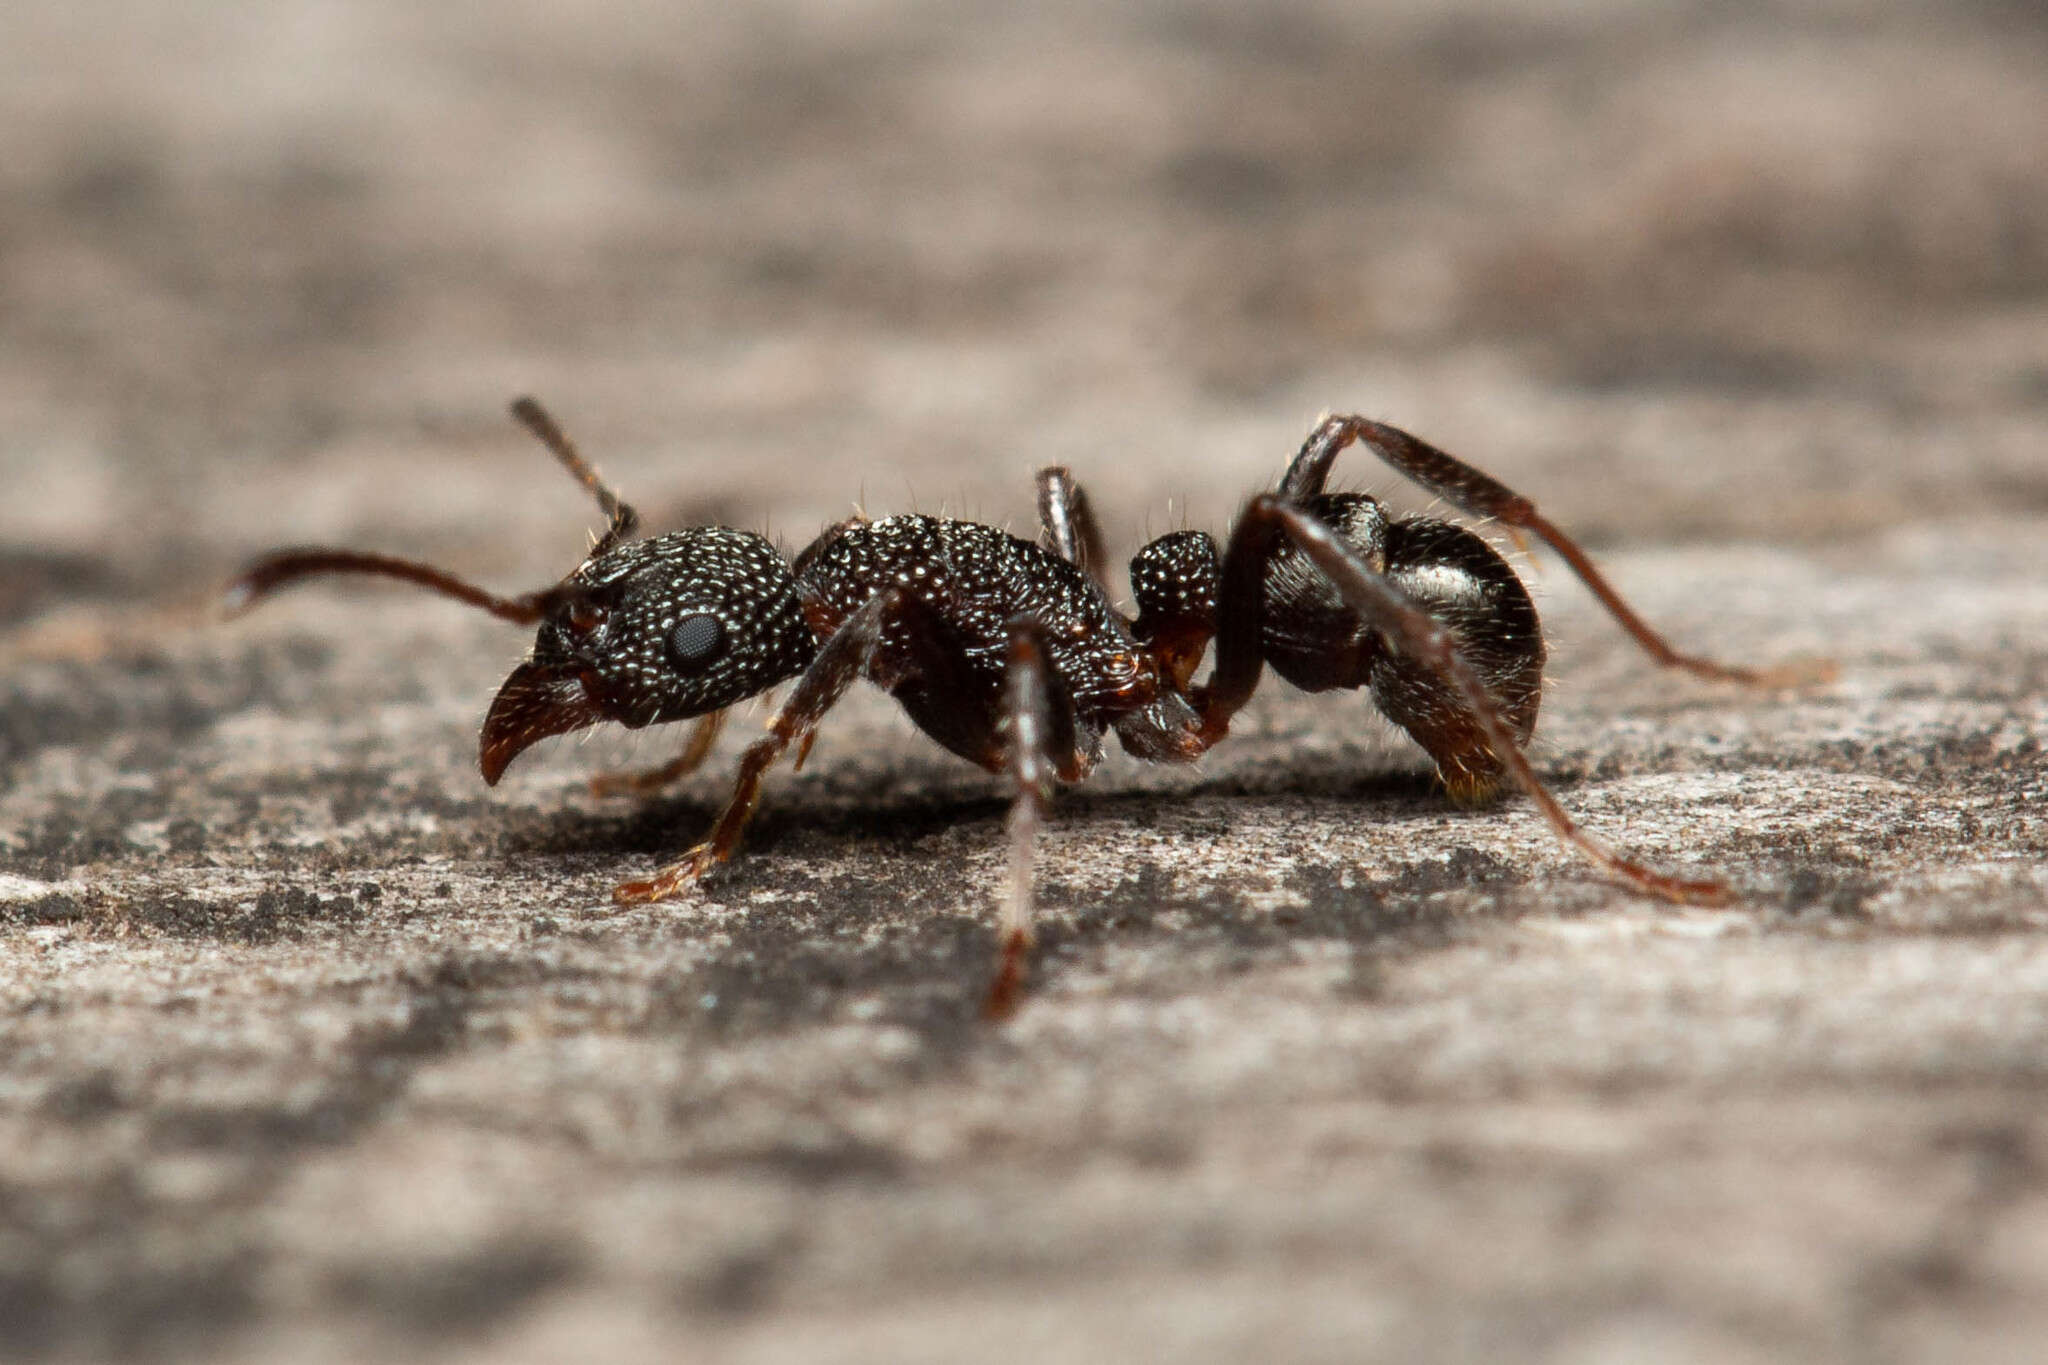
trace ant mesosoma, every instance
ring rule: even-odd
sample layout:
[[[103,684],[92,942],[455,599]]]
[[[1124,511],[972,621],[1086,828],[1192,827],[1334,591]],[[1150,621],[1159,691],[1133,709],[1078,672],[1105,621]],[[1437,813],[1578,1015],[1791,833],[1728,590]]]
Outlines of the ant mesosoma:
[[[1136,618],[1119,611],[1106,588],[1101,537],[1081,487],[1060,467],[1038,475],[1043,546],[981,523],[908,515],[835,524],[790,562],[760,534],[703,526],[636,541],[637,519],[535,400],[521,397],[512,412],[597,500],[609,523],[580,566],[555,586],[499,598],[426,563],[327,547],[280,550],[254,561],[228,587],[237,610],[300,578],[342,572],[394,577],[539,630],[530,657],[504,681],[481,727],[480,767],[489,785],[535,741],[610,720],[632,728],[696,718],[685,753],[659,770],[597,778],[599,794],[653,790],[695,769],[709,750],[725,709],[794,678],[794,688],[741,759],[732,796],[706,839],[652,877],[616,887],[619,902],[654,902],[677,894],[736,850],[768,769],[793,745],[800,765],[824,716],[857,677],[892,693],[919,728],[949,751],[1011,780],[1010,874],[989,1013],[1006,1015],[1017,1003],[1032,942],[1032,849],[1052,786],[1088,776],[1108,730],[1145,761],[1190,764],[1223,738],[1267,667],[1306,691],[1361,688],[1431,756],[1453,800],[1470,805],[1519,786],[1562,840],[1619,882],[1671,902],[1718,905],[1730,895],[1723,881],[1660,873],[1612,850],[1579,827],[1541,782],[1522,752],[1537,721],[1545,646],[1530,596],[1502,556],[1472,530],[1440,519],[1392,516],[1371,496],[1323,491],[1334,458],[1354,442],[1460,510],[1542,540],[1559,554],[1628,633],[1660,663],[1712,679],[1764,685],[1812,675],[1812,669],[1760,673],[1678,653],[1632,611],[1574,543],[1508,487],[1402,430],[1356,416],[1326,417],[1309,436],[1275,490],[1249,499],[1222,553],[1208,534],[1185,530],[1151,541],[1129,564]],[[1213,673],[1199,685],[1193,673],[1213,646]]]

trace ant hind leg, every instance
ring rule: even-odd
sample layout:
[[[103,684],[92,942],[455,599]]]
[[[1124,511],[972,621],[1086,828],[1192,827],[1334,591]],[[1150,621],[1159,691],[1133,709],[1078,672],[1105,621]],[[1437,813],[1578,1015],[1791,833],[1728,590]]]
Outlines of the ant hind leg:
[[[1258,589],[1264,563],[1282,535],[1299,546],[1364,621],[1380,634],[1392,650],[1439,679],[1444,687],[1441,700],[1474,729],[1485,754],[1528,796],[1561,840],[1617,881],[1670,902],[1709,905],[1725,904],[1731,893],[1719,879],[1687,879],[1656,871],[1612,850],[1577,824],[1547,789],[1522,752],[1516,726],[1487,687],[1486,681],[1460,650],[1455,633],[1394,582],[1365,561],[1348,541],[1308,512],[1273,494],[1254,497],[1241,517],[1226,558],[1218,641],[1217,681],[1204,691],[1205,723],[1226,730],[1230,712],[1248,698],[1257,681],[1263,610]]]
[[[1556,552],[1627,634],[1659,664],[1711,680],[1774,688],[1825,682],[1836,673],[1831,661],[1799,660],[1764,669],[1725,664],[1677,650],[1621,597],[1577,543],[1539,513],[1534,503],[1478,469],[1397,427],[1354,415],[1328,417],[1310,434],[1281,481],[1278,496],[1297,504],[1322,491],[1335,456],[1355,441],[1406,477],[1470,515],[1496,520],[1513,534],[1528,532]]]

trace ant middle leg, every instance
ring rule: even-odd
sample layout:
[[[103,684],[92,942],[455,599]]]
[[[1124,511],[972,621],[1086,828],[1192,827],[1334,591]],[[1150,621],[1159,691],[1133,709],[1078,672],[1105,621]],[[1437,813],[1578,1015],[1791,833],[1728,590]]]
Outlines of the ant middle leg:
[[[1459,647],[1455,633],[1382,572],[1367,562],[1348,541],[1307,511],[1271,494],[1255,497],[1240,518],[1225,558],[1212,682],[1195,698],[1204,716],[1204,735],[1226,733],[1231,714],[1250,698],[1262,669],[1264,603],[1262,585],[1265,565],[1284,538],[1307,556],[1366,624],[1379,633],[1394,652],[1442,682],[1439,701],[1458,727],[1469,728],[1473,761],[1501,771],[1533,801],[1557,837],[1618,881],[1668,901],[1716,906],[1729,900],[1729,888],[1719,879],[1688,879],[1656,871],[1614,851],[1579,826],[1543,784],[1523,753],[1517,727]]]
[[[1037,476],[1039,516],[1044,537],[1052,551],[1087,572],[1099,586],[1107,590],[1108,561],[1101,533],[1086,493],[1067,467],[1051,466],[1040,470]]]
[[[1478,469],[1399,428],[1355,415],[1326,417],[1311,433],[1281,480],[1277,495],[1298,504],[1323,491],[1331,465],[1342,449],[1356,442],[1406,477],[1473,516],[1497,520],[1512,531],[1533,534],[1557,553],[1629,636],[1660,665],[1682,670],[1703,678],[1760,687],[1783,687],[1826,681],[1835,671],[1828,661],[1804,660],[1762,669],[1727,664],[1677,650],[1620,596],[1580,546],[1537,511],[1534,503]]]
[[[1021,997],[1029,953],[1034,943],[1034,864],[1037,838],[1056,777],[1078,778],[1086,764],[1077,744],[1072,703],[1057,683],[1049,661],[1049,649],[1043,628],[1033,621],[1017,621],[1009,629],[1001,725],[1005,750],[1005,767],[1016,785],[1008,818],[1009,876],[1000,924],[998,965],[984,1004],[984,1017],[1000,1020],[1014,1013]]]

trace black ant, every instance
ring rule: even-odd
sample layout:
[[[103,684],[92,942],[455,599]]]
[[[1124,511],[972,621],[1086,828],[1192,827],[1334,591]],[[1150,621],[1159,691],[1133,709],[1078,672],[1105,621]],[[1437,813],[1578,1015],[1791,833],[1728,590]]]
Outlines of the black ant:
[[[395,577],[539,630],[530,657],[504,681],[481,727],[480,767],[489,785],[535,741],[609,720],[631,728],[697,718],[686,753],[660,770],[597,778],[599,793],[654,790],[702,762],[726,708],[795,678],[794,689],[742,757],[733,794],[707,839],[647,880],[620,883],[614,897],[629,904],[671,898],[736,851],[767,770],[793,745],[800,765],[821,720],[857,677],[883,687],[940,746],[1012,781],[1010,872],[990,1014],[1014,1009],[1032,942],[1032,851],[1052,785],[1084,779],[1097,763],[1106,730],[1145,761],[1190,764],[1224,737],[1267,666],[1302,690],[1368,689],[1376,705],[1429,752],[1453,800],[1470,805],[1519,786],[1562,840],[1619,882],[1671,902],[1713,905],[1730,897],[1724,881],[1660,873],[1614,851],[1580,828],[1547,790],[1522,753],[1537,720],[1545,646],[1529,594],[1500,554],[1469,528],[1428,517],[1394,518],[1371,496],[1323,491],[1334,458],[1354,441],[1462,511],[1535,536],[1557,551],[1626,631],[1660,663],[1712,679],[1767,685],[1813,674],[1738,669],[1676,652],[1626,605],[1577,546],[1514,491],[1398,428],[1350,415],[1322,420],[1274,490],[1248,501],[1222,554],[1208,534],[1184,530],[1150,542],[1130,562],[1135,619],[1117,610],[1103,582],[1102,542],[1085,496],[1064,468],[1038,475],[1043,547],[980,523],[912,515],[842,521],[789,561],[760,534],[706,526],[635,541],[638,520],[534,399],[519,398],[512,412],[594,496],[610,522],[581,565],[554,587],[499,598],[426,563],[330,548],[280,550],[254,561],[229,586],[229,605],[242,609],[292,580],[334,572]],[[1195,684],[1198,662],[1213,645],[1213,673]]]

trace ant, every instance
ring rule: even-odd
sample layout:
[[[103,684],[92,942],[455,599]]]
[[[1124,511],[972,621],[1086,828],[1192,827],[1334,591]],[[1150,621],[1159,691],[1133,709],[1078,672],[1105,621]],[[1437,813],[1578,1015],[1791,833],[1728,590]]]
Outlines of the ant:
[[[1203,531],[1176,531],[1144,545],[1128,566],[1136,616],[1119,611],[1106,588],[1101,536],[1084,492],[1063,467],[1038,474],[1042,545],[980,523],[912,515],[849,519],[827,529],[791,562],[760,534],[706,526],[635,540],[639,521],[535,399],[519,398],[511,412],[593,496],[609,521],[580,566],[555,586],[501,598],[426,563],[337,548],[284,549],[254,560],[227,588],[235,612],[300,578],[344,572],[397,578],[538,631],[532,651],[500,687],[480,730],[480,769],[490,785],[534,742],[610,720],[632,728],[695,718],[684,754],[654,771],[597,777],[599,795],[653,791],[695,769],[708,752],[727,708],[795,678],[794,688],[741,759],[732,795],[706,839],[652,876],[615,887],[619,903],[653,902],[675,896],[736,851],[769,768],[793,746],[800,766],[825,715],[858,677],[889,691],[921,730],[946,749],[1010,780],[1009,881],[987,1014],[1004,1017],[1018,1004],[1033,938],[1032,858],[1052,787],[1087,777],[1110,730],[1129,753],[1150,762],[1190,764],[1225,737],[1267,668],[1303,690],[1362,689],[1430,755],[1453,801],[1478,805],[1512,784],[1530,798],[1556,835],[1617,882],[1673,903],[1722,905],[1731,895],[1724,881],[1661,873],[1613,850],[1580,827],[1551,794],[1523,754],[1537,718],[1546,648],[1529,594],[1501,555],[1472,529],[1434,517],[1395,517],[1369,495],[1324,491],[1333,460],[1355,443],[1465,513],[1538,538],[1557,552],[1627,633],[1659,663],[1711,679],[1767,686],[1816,675],[1812,666],[1761,672],[1677,652],[1624,602],[1577,545],[1504,484],[1400,429],[1353,415],[1325,417],[1310,434],[1275,490],[1248,500],[1223,550]],[[1202,656],[1214,648],[1209,680],[1193,680]]]

